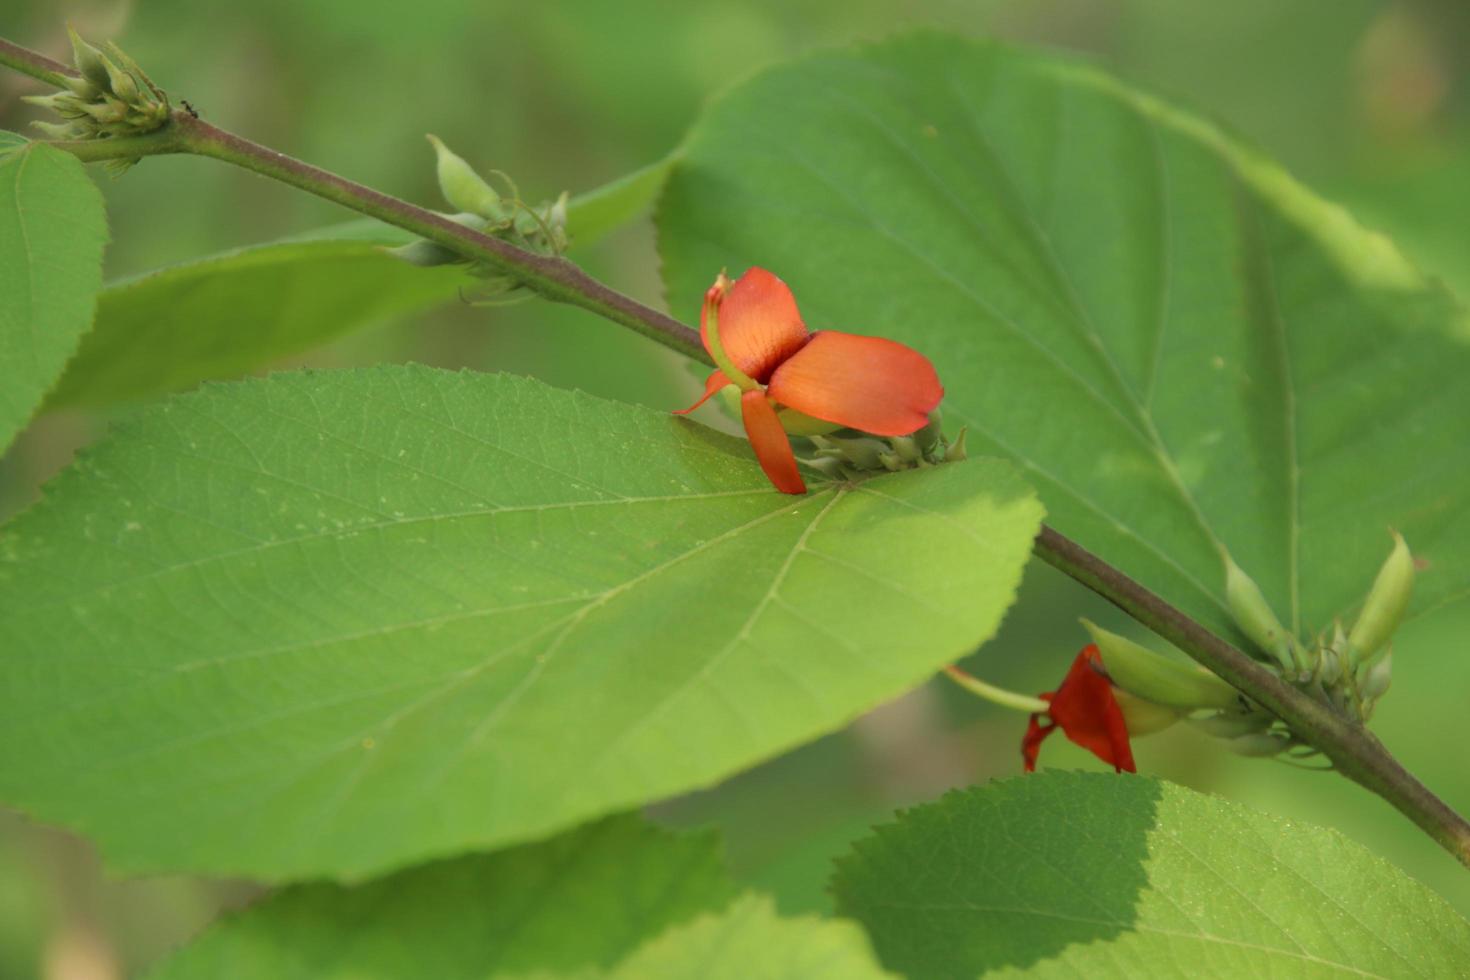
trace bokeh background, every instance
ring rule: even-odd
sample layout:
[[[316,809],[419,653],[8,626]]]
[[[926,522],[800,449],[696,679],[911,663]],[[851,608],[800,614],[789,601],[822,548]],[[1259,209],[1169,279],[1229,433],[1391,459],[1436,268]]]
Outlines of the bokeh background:
[[[1470,296],[1470,5],[1461,0],[925,0],[776,0],[685,3],[589,0],[253,0],[6,0],[0,7],[0,35],[64,58],[67,19],[91,38],[115,37],[176,97],[187,98],[212,121],[392,193],[433,204],[432,156],[421,134],[432,130],[472,161],[513,173],[529,200],[590,188],[668,153],[710,95],[761,66],[819,47],[925,25],[1071,50],[1225,123],[1400,243],[1424,268]],[[785,909],[824,909],[827,862],[876,821],[952,787],[1016,773],[1023,720],[935,682],[830,737],[709,791],[654,808],[669,824],[722,826],[737,873],[775,893]],[[124,881],[109,877],[86,842],[0,809],[0,978],[108,978],[134,975],[219,913],[257,894],[251,884],[171,877]],[[695,385],[687,368],[665,352],[576,310],[534,302],[500,310],[459,305],[364,332],[292,362],[331,366],[405,360],[534,374],[552,383],[661,407],[684,403]],[[107,273],[124,276],[207,252],[308,230],[345,217],[329,205],[211,161],[152,158],[117,181],[100,175],[114,228]],[[1470,876],[1382,802],[1336,776],[1232,757],[1203,737],[1174,728],[1136,746],[1141,770],[1305,821],[1334,826],[1400,865],[1470,914]],[[1461,810],[1470,809],[1470,613],[1461,609],[1411,623],[1396,643],[1396,677],[1374,726],[1405,763]],[[1023,692],[1053,688],[1082,639],[1078,614],[1123,629],[1122,617],[1067,579],[1036,562],[1000,636],[967,663],[978,674]],[[108,420],[69,414],[41,419],[0,463],[0,517],[20,507]],[[662,304],[651,222],[641,222],[577,257],[595,273],[645,301]],[[21,129],[33,115],[17,98],[37,88],[26,79],[0,72],[0,128]],[[1043,758],[1051,766],[1095,767],[1086,754],[1055,738]]]

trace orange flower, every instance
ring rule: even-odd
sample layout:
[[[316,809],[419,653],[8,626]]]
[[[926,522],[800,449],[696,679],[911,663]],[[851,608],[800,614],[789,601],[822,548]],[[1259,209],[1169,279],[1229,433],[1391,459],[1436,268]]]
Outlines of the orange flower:
[[[1113,686],[1105,672],[1098,646],[1089,644],[1078,654],[1060,687],[1054,692],[1044,693],[1038,696],[1048,703],[1049,724],[1042,726],[1039,714],[1032,714],[1021,746],[1025,771],[1034,772],[1041,743],[1058,728],[1074,743],[1088,750],[1117,771],[1136,772],[1124,715],[1114,694]]]
[[[924,427],[944,394],[932,364],[925,356],[896,341],[833,331],[808,332],[787,284],[766,270],[753,267],[733,283],[722,273],[706,293],[701,315],[701,337],[717,368],[707,379],[704,396],[679,415],[692,411],[722,388],[733,383],[740,388],[742,421],[762,469],[778,490],[793,495],[807,492],[788,438],[788,430],[808,434],[845,427],[880,436],[907,436]]]

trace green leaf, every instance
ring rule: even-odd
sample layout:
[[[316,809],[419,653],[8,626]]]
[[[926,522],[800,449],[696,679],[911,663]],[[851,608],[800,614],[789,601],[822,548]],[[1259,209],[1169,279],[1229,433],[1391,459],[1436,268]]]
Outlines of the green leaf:
[[[770,898],[747,896],[720,915],[707,915],[693,923],[676,928],[641,949],[608,975],[614,980],[850,980],[892,978],[876,964],[866,936],[852,923],[827,921],[812,915],[785,919],[778,917]]]
[[[26,146],[30,142],[25,136],[6,130],[0,130],[0,155],[6,154]]]
[[[675,836],[634,818],[619,816],[540,843],[485,856],[461,857],[410,870],[356,887],[316,883],[287,888],[240,914],[226,919],[156,969],[153,980],[230,977],[239,980],[419,980],[480,980],[538,970],[557,973],[612,966],[670,926],[727,907],[737,891],[724,870],[716,835]]]
[[[662,189],[674,162],[674,154],[573,199],[568,206],[568,232],[574,247],[586,247],[647,211]]]
[[[27,144],[0,156],[0,454],[23,428],[54,384],[91,322],[96,295],[100,286],[102,251],[108,237],[102,198],[75,157],[43,145]],[[0,149],[16,145],[5,139]]]
[[[1426,977],[1463,975],[1470,966],[1470,925],[1434,893],[1335,831],[1298,824],[1150,778],[1050,772],[949,794],[941,802],[906,812],[840,861],[833,884],[840,912],[865,924],[884,964],[914,980],[979,976],[1116,977],[1159,976]]]
[[[1053,524],[1214,629],[1237,638],[1225,609],[1219,543],[1258,581],[1284,622],[1303,631],[1320,631],[1360,603],[1398,528],[1430,568],[1420,579],[1411,613],[1470,598],[1470,461],[1463,422],[1470,414],[1470,322],[1443,290],[1425,283],[1392,246],[1213,128],[1075,64],[978,42],[922,35],[815,57],[755,76],[710,107],[678,159],[658,211],[663,269],[675,312],[691,316],[717,270],[759,264],[791,284],[809,325],[893,336],[933,357],[946,388],[946,419],[969,426],[972,449],[1012,457],[1035,483]]]
[[[99,297],[96,327],[87,337],[46,407],[100,407],[187,387],[203,379],[238,376],[370,325],[444,304],[470,280],[454,268],[420,269],[391,256],[369,241],[323,241],[258,245],[186,263],[108,286]]]
[[[817,484],[800,499],[772,492],[745,443],[670,415],[549,388],[531,380],[388,366],[374,370],[295,374],[211,388],[144,411],[86,455],[0,537],[0,798],[95,836],[115,864],[130,870],[177,868],[271,878],[372,873],[427,857],[526,841],[605,813],[705,785],[842,724],[913,685],[991,636],[1015,591],[1041,512],[1009,464],[989,459],[885,476],[859,485]]]
[[[275,243],[247,247],[196,260],[109,285],[100,295],[95,328],[87,337],[46,407],[103,407],[189,387],[204,379],[238,377],[369,326],[450,303],[475,282],[457,268],[416,268],[377,247],[412,242],[411,235],[375,220],[362,218]],[[568,211],[568,229],[576,247],[588,246],[644,211],[661,186],[670,164],[666,159],[571,200]]]

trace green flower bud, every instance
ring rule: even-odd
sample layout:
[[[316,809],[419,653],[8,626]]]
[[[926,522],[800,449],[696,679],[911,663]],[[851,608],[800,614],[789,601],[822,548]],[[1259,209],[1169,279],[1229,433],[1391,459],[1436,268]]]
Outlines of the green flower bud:
[[[1332,688],[1344,675],[1342,657],[1336,649],[1329,647],[1322,647],[1317,652],[1317,665],[1314,676],[1325,688]]]
[[[104,92],[111,92],[111,81],[110,62],[100,50],[83,40],[69,24],[67,28],[73,48],[75,66],[85,79]]]
[[[967,428],[961,428],[954,442],[947,447],[945,454],[945,460],[949,462],[962,461],[968,458],[966,444]]]
[[[103,92],[87,78],[69,75],[61,75],[61,82],[72,95],[84,100],[90,100],[99,97]]]
[[[1394,531],[1394,548],[1381,568],[1361,611],[1350,632],[1348,642],[1355,662],[1360,663],[1369,659],[1387,643],[1402,618],[1411,596],[1415,575],[1413,558],[1402,536]]]
[[[1364,700],[1370,704],[1381,698],[1387,691],[1391,685],[1392,662],[1392,651],[1367,669],[1360,683],[1360,692]]]
[[[125,103],[134,103],[139,101],[141,94],[136,82],[130,74],[115,65],[109,60],[104,60],[104,65],[108,73],[111,91],[117,98]]]
[[[384,249],[389,255],[419,267],[434,267],[453,264],[461,264],[468,261],[464,256],[438,243],[426,240],[419,240],[399,247]]]
[[[1184,717],[1186,712],[1147,700],[1132,694],[1126,690],[1115,686],[1112,692],[1115,701],[1124,717],[1125,723],[1129,736],[1136,737],[1152,734],[1170,727]]]
[[[1289,748],[1292,742],[1287,736],[1265,732],[1240,736],[1227,740],[1226,745],[1232,752],[1249,757],[1269,757],[1277,755]]]
[[[427,137],[434,148],[437,156],[437,175],[442,195],[449,204],[459,210],[479,215],[492,220],[502,220],[504,216],[499,194],[482,179],[467,162],[451,151],[433,134]]]
[[[32,121],[31,126],[41,132],[48,138],[54,140],[69,140],[79,138],[84,138],[86,134],[78,132],[71,124],[53,123],[41,121]]]
[[[1270,727],[1274,720],[1272,715],[1259,711],[1243,712],[1224,712],[1200,718],[1188,719],[1191,725],[1208,735],[1219,738],[1232,739],[1246,734],[1261,732]]]
[[[1280,623],[1257,585],[1233,560],[1228,553],[1222,550],[1226,576],[1226,597],[1232,615],[1238,627],[1263,651],[1269,654],[1284,666],[1292,666],[1295,658],[1293,652],[1296,645],[1292,636]]]
[[[1213,674],[1177,663],[1121,635],[1105,630],[1085,618],[1080,621],[1091,635],[1102,656],[1103,663],[1114,685],[1145,700],[1185,711],[1206,708],[1230,708],[1240,704],[1236,690]]]
[[[866,437],[851,438],[815,434],[808,437],[822,450],[830,450],[836,454],[836,458],[842,458],[858,470],[875,470],[885,468],[879,456],[887,451],[887,445],[876,438]],[[778,413],[785,427],[787,421],[782,414]],[[788,427],[785,431],[792,432]]]
[[[913,433],[912,437],[922,455],[937,462],[944,459],[944,448],[942,414],[940,408],[936,408],[928,414],[928,421],[925,426]]]
[[[910,436],[889,437],[888,441],[894,452],[900,459],[907,463],[915,463],[921,459],[921,452],[914,438]]]

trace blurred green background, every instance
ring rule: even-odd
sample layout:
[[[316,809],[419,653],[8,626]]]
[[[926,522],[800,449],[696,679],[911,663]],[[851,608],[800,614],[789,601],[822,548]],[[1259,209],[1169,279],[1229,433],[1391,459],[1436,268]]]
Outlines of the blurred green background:
[[[177,98],[188,98],[209,120],[394,194],[436,204],[427,130],[479,165],[510,171],[530,200],[587,189],[658,158],[676,145],[706,97],[763,65],[818,47],[924,25],[1080,51],[1126,77],[1216,117],[1396,240],[1426,269],[1470,296],[1470,6],[1462,0],[959,0],[664,3],[646,0],[552,2],[328,0],[86,2],[7,0],[0,14],[0,35],[64,58],[66,20],[92,38],[116,37]],[[654,808],[660,820],[724,827],[735,868],[793,909],[824,908],[828,859],[896,807],[933,798],[948,788],[1019,771],[1018,742],[1026,721],[934,683],[833,736],[702,794]],[[103,978],[133,975],[219,912],[254,895],[250,884],[175,878],[123,881],[108,878],[87,843],[0,810],[0,977]],[[534,374],[556,384],[662,407],[686,403],[696,384],[674,356],[578,311],[536,302],[499,310],[457,305],[411,322],[387,323],[295,362],[327,366],[403,360]],[[220,164],[159,157],[104,185],[114,231],[107,272],[122,276],[219,249],[304,231],[345,217],[329,205]],[[1335,776],[1231,757],[1205,738],[1173,729],[1138,744],[1141,770],[1302,820],[1335,826],[1406,869],[1470,914],[1470,876],[1382,802]],[[1470,612],[1422,618],[1400,634],[1395,682],[1374,727],[1402,760],[1459,809],[1470,810],[1470,771],[1462,745],[1470,696]],[[1082,640],[1078,614],[1121,629],[1122,617],[1050,568],[1034,563],[1002,634],[967,665],[989,679],[1025,692],[1053,688]],[[0,516],[22,506],[107,420],[70,414],[40,420],[0,463]],[[651,222],[642,222],[577,257],[596,274],[639,298],[661,305]],[[37,88],[22,77],[0,73],[0,128],[21,129],[33,115],[17,98]],[[1052,766],[1094,767],[1088,755],[1055,738],[1042,759]]]

